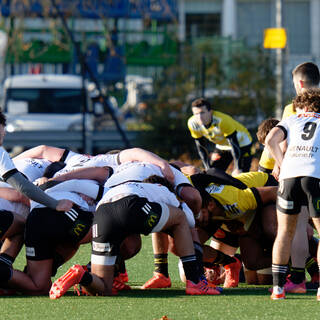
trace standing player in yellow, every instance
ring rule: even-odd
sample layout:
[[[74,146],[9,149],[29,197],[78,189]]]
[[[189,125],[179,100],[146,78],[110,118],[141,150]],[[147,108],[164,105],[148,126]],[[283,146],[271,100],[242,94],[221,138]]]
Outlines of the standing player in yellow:
[[[225,171],[228,167],[232,160],[234,160],[234,173],[249,172],[252,158],[251,153],[252,137],[246,128],[241,124],[228,115],[218,111],[212,110],[211,105],[207,99],[199,98],[192,102],[192,108],[193,116],[189,118],[188,125],[191,135],[195,140],[196,145],[199,155],[206,170],[212,167],[221,169]],[[215,151],[211,154],[209,153],[207,147],[208,142],[213,144]]]

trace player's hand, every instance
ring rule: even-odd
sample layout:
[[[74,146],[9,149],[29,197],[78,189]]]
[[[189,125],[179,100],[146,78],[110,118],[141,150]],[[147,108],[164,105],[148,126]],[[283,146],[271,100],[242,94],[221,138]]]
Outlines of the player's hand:
[[[34,184],[38,186],[39,186],[45,183],[49,180],[47,177],[41,177],[37,179],[34,181]]]
[[[160,165],[161,170],[164,176],[169,182],[173,184],[175,178],[171,168],[168,162],[163,162],[162,165]]]
[[[277,181],[279,181],[280,169],[280,167],[276,164],[275,163],[272,173],[273,177],[274,176]]]
[[[57,205],[56,208],[57,211],[68,211],[72,208],[73,204],[73,202],[69,200],[63,199],[61,200],[59,200]]]
[[[208,225],[209,218],[209,214],[208,209],[204,208],[202,208],[199,215],[196,218],[195,216],[196,220],[196,224],[200,226],[200,227],[204,227]]]

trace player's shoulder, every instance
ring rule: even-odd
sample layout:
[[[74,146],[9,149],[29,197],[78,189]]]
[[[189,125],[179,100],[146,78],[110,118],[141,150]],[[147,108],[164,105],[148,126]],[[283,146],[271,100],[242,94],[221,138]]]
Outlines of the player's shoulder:
[[[188,128],[191,130],[196,131],[200,130],[200,126],[196,120],[195,116],[191,116],[188,120]]]

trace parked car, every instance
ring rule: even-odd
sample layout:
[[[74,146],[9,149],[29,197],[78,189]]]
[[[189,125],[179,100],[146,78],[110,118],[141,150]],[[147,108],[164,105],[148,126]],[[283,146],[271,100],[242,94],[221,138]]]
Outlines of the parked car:
[[[83,104],[82,91],[83,86],[81,77],[76,75],[38,74],[12,75],[5,80],[3,88],[4,92],[2,108],[7,118],[7,132],[24,131],[61,130],[81,130],[83,118],[82,108]],[[85,98],[87,102],[87,112],[85,115],[87,129],[92,129],[94,114],[91,100],[88,93],[88,83],[85,81]]]

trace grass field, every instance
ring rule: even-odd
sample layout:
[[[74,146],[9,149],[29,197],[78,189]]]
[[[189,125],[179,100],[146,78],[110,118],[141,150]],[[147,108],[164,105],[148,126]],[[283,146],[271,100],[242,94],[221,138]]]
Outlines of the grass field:
[[[153,274],[153,258],[151,246],[151,237],[143,237],[143,248],[137,256],[127,262],[127,268],[130,280],[129,284],[133,286],[133,290],[121,293],[115,297],[96,297],[76,296],[70,291],[67,295],[56,301],[52,301],[47,297],[30,297],[24,296],[0,298],[1,312],[0,319],[12,320],[27,319],[49,320],[54,319],[90,319],[138,319],[145,320],[161,319],[165,314],[171,320],[186,319],[226,319],[230,320],[241,319],[313,319],[319,319],[318,311],[320,307],[315,298],[316,292],[312,290],[305,295],[288,295],[285,301],[271,301],[266,287],[257,287],[241,285],[237,288],[224,290],[220,296],[186,296],[184,292],[184,285],[180,282],[177,267],[178,259],[169,253],[169,270],[173,284],[172,288],[159,290],[145,291],[138,289]],[[75,257],[59,270],[57,276],[61,275],[74,263],[86,264],[90,258],[90,245],[82,246],[82,247]],[[25,263],[24,249],[15,263],[16,268],[22,269]]]

